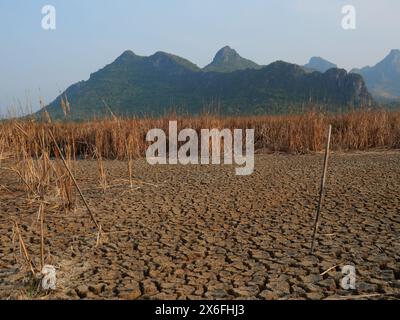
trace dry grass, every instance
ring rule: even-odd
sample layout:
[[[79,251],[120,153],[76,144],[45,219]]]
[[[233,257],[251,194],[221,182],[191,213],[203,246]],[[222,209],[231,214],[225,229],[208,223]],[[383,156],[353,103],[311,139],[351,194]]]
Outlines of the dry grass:
[[[192,128],[199,132],[202,128],[255,129],[255,149],[267,149],[271,151],[298,153],[305,153],[323,150],[326,129],[329,123],[333,124],[332,139],[332,149],[337,150],[366,150],[372,148],[400,148],[400,112],[381,111],[361,111],[335,115],[313,112],[300,115],[245,117],[229,117],[225,118],[211,115],[207,115],[196,117],[174,117],[178,122],[178,130],[185,128]],[[71,159],[82,158],[91,158],[131,160],[144,155],[148,145],[145,140],[146,132],[153,128],[161,128],[167,133],[169,117],[154,119],[119,119],[115,117],[109,119],[88,121],[81,123],[52,123],[29,121],[10,121],[0,124],[0,130],[3,134],[0,138],[0,153],[8,152],[26,158],[31,157],[43,157],[43,150],[47,151],[49,156],[57,156],[54,152],[54,145],[47,133],[51,129],[61,150],[69,150]]]

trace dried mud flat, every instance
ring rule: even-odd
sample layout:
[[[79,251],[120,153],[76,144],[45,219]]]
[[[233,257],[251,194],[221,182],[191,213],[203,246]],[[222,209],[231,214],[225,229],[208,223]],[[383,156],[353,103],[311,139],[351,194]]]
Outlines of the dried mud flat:
[[[128,187],[126,163],[111,160],[105,163],[111,187],[104,193],[98,187],[98,171],[96,161],[77,161],[76,175],[93,210],[106,233],[101,239],[102,243],[96,247],[96,230],[81,202],[74,212],[67,213],[50,210],[46,212],[46,227],[47,262],[57,266],[57,290],[51,293],[35,295],[26,282],[28,270],[22,263],[17,243],[13,244],[11,219],[18,219],[22,235],[32,256],[38,264],[39,234],[37,224],[37,209],[28,203],[21,187],[10,173],[1,172],[0,185],[8,187],[0,191],[0,298],[81,299],[318,299],[357,296],[374,299],[400,299],[400,151],[382,151],[380,152],[334,153],[331,157],[328,173],[326,195],[315,253],[310,256],[309,251],[323,159],[323,155],[256,155],[255,172],[250,176],[235,176],[233,166],[150,166],[143,160],[135,161],[135,184],[132,190]],[[357,273],[355,290],[343,290],[340,285],[342,277],[341,268],[345,265],[354,265]],[[328,273],[320,274],[333,267]]]

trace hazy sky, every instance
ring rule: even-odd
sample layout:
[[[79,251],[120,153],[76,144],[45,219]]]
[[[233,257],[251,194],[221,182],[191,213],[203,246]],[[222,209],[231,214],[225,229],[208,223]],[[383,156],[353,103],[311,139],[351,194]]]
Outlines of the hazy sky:
[[[90,74],[110,63],[127,48],[140,55],[149,55],[159,50],[170,52],[186,58],[200,66],[208,64],[218,49],[225,45],[233,47],[244,57],[251,59],[260,64],[267,64],[279,59],[304,65],[311,56],[321,56],[347,69],[375,64],[394,48],[400,48],[399,38],[400,24],[400,0],[270,0],[141,0],[28,0],[0,0],[0,114],[10,105],[26,105],[28,100],[37,109],[40,96],[47,103],[51,102],[59,93],[75,82],[88,79]],[[345,30],[341,27],[342,7],[349,4],[355,6],[357,15],[356,30]],[[46,31],[41,28],[42,7],[48,4],[56,7],[56,30]]]

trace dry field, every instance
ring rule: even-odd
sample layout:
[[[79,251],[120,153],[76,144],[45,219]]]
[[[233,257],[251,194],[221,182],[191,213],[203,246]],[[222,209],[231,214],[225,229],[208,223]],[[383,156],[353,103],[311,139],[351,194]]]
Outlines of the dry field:
[[[146,147],[144,137],[148,128],[167,128],[168,119],[118,119],[100,120],[77,124],[69,123],[38,123],[31,121],[11,121],[0,124],[0,298],[23,299],[27,298],[44,299],[233,299],[237,298],[266,299],[378,298],[383,299],[400,298],[400,150],[400,114],[381,111],[331,116],[313,113],[299,116],[220,119],[210,116],[195,118],[179,118],[180,127],[205,128],[255,128],[256,149],[255,170],[251,176],[235,176],[233,167],[228,165],[150,166],[141,158]],[[329,166],[325,201],[314,255],[310,255],[310,245],[322,167],[325,129],[328,123],[333,123],[333,151]],[[46,292],[38,290],[38,274],[45,263],[57,268],[57,290]],[[357,272],[356,290],[343,290],[340,285],[343,265],[354,265]],[[79,195],[75,182],[80,188],[83,198]]]

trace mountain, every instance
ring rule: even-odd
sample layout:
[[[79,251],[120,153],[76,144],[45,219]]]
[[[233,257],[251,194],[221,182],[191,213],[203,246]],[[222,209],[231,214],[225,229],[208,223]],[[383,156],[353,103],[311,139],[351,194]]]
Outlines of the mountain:
[[[130,51],[126,51],[113,62],[102,69],[90,75],[89,79],[72,85],[46,108],[52,118],[61,119],[65,117],[62,108],[64,96],[68,99],[70,111],[67,119],[87,119],[95,116],[102,117],[110,114],[111,109],[113,113],[123,116],[158,116],[172,110],[192,114],[200,114],[205,108],[216,108],[224,115],[243,115],[277,113],[285,113],[289,109],[309,102],[325,103],[333,110],[361,104],[370,104],[372,100],[360,75],[350,74],[341,69],[331,69],[324,73],[316,72],[308,73],[300,66],[280,61],[275,62],[259,69],[246,69],[228,73],[224,72],[204,72],[188,60],[168,53],[158,52],[148,57],[139,56]]]
[[[210,64],[203,68],[203,71],[208,72],[231,72],[239,70],[252,69],[258,69],[262,67],[250,60],[246,59],[242,57],[233,49],[228,46],[225,46],[217,52],[213,60]]]
[[[306,65],[304,65],[304,68],[309,71],[315,71],[324,72],[332,68],[337,68],[337,65],[334,64],[320,57],[312,57]]]
[[[366,84],[372,95],[378,99],[388,100],[395,99],[400,99],[400,50],[391,50],[389,54],[381,61],[372,67],[368,66],[361,69],[354,69],[350,72],[361,74],[365,80]]]

